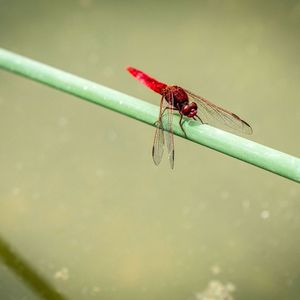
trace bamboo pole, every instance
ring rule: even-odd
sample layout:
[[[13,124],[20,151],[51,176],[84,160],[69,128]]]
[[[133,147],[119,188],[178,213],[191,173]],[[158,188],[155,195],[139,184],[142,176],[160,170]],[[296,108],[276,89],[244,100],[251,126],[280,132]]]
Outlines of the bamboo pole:
[[[0,68],[4,69],[47,85],[117,112],[148,124],[154,126],[158,115],[159,107],[93,82],[33,60],[6,50],[0,48]],[[187,139],[261,168],[300,183],[300,159],[268,147],[210,126],[201,124],[192,120],[190,120],[184,123],[185,130],[188,134]],[[179,118],[174,115],[174,134],[185,138],[178,124]]]

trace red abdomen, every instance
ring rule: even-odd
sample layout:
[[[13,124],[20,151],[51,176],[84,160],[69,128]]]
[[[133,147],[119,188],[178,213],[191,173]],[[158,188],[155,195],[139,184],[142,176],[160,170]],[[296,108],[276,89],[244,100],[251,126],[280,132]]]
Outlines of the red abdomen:
[[[145,73],[137,69],[131,67],[127,67],[127,69],[135,78],[148,87],[157,93],[161,94],[162,96],[164,93],[165,88],[166,90],[167,85],[163,83],[158,81]]]

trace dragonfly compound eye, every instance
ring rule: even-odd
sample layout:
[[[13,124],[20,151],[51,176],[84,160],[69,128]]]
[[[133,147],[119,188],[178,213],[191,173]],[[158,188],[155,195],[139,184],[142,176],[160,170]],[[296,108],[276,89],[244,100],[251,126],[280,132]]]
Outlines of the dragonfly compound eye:
[[[197,113],[197,104],[193,102],[192,103],[184,105],[181,110],[182,114],[190,118],[194,117]]]
[[[184,105],[181,109],[182,114],[186,116],[190,113],[190,109],[188,104]]]

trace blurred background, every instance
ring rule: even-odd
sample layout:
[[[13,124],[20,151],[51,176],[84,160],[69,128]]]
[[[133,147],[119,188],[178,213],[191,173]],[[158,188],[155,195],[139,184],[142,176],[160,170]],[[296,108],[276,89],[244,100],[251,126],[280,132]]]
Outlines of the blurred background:
[[[158,168],[152,163],[151,152],[154,128],[74,97],[4,71],[0,71],[0,299],[167,299],[177,300],[232,299],[300,299],[300,190],[298,184],[180,138],[175,138],[176,156],[175,169],[171,172],[166,157]],[[254,132],[250,139],[296,156],[300,156],[299,126],[300,122],[299,82],[300,24],[300,1],[241,1],[237,0],[165,1],[112,1],[80,0],[68,1],[0,0],[0,43],[2,47],[158,105],[160,97],[136,81],[124,70],[127,65],[132,65],[169,84],[178,84],[236,113],[252,125]]]

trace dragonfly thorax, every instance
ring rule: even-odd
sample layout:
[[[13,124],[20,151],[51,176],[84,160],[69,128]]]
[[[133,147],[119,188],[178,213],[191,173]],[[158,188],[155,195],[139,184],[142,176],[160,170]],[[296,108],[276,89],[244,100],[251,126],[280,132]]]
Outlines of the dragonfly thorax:
[[[176,107],[177,107],[177,103],[188,103],[189,101],[188,95],[187,94],[184,89],[178,86],[167,86],[164,91],[164,95],[166,100],[171,104],[172,104]]]
[[[190,118],[193,118],[197,113],[197,105],[195,102],[189,103],[189,98],[187,92],[182,88],[178,86],[167,86],[164,90],[164,96],[167,102],[180,112],[180,114],[184,115]]]

